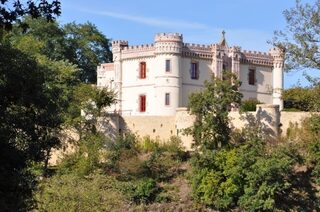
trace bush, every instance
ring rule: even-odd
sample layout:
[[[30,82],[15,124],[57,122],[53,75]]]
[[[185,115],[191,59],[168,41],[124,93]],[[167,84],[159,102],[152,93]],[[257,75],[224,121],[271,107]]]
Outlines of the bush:
[[[94,173],[85,178],[72,174],[56,175],[43,181],[39,186],[37,193],[35,195],[37,202],[37,209],[40,211],[117,211],[126,201],[121,192],[113,188],[116,181],[114,178],[98,173]]]
[[[320,111],[320,87],[319,85],[315,85],[312,87],[308,88],[296,87],[288,89],[283,92],[284,108],[287,109],[293,109],[301,111]]]
[[[255,99],[250,99],[246,100],[243,100],[241,103],[240,110],[244,112],[252,111],[256,111],[256,106],[257,104],[261,104],[261,102]]]
[[[193,159],[193,168],[191,178],[194,198],[201,203],[219,210],[228,210],[237,207],[245,211],[252,211],[275,210],[281,203],[280,199],[290,188],[292,179],[290,178],[293,172],[293,167],[299,159],[295,151],[290,148],[281,146],[271,147],[257,136],[250,134],[252,136],[243,135],[247,140],[242,145],[228,149],[223,149],[216,151],[203,152]]]
[[[75,149],[75,153],[65,155],[64,158],[58,166],[58,173],[61,174],[73,173],[80,176],[84,176],[89,174],[101,166],[101,151],[103,150],[106,140],[106,139],[103,135],[96,133],[88,133],[79,141],[79,147]]]
[[[138,148],[137,147],[137,137],[133,134],[127,134],[123,136],[118,136],[116,140],[115,141],[111,141],[106,144],[106,155],[107,167],[115,171],[119,169],[119,163],[122,161],[128,160],[129,158],[136,157],[139,152]]]
[[[187,159],[188,155],[184,148],[182,144],[182,140],[177,136],[171,136],[169,140],[169,141],[163,143],[162,146],[163,151],[168,152],[170,155],[171,153],[172,158],[175,160],[183,161]]]
[[[149,203],[154,201],[158,192],[159,192],[159,189],[156,184],[155,180],[154,180],[150,178],[142,178],[142,179],[134,181],[124,182],[118,184],[117,187],[128,199],[138,204],[143,203]]]

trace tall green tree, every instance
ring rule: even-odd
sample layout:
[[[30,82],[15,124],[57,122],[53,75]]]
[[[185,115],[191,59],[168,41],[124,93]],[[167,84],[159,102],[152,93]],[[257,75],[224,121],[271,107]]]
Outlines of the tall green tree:
[[[108,39],[98,30],[96,26],[89,22],[82,24],[77,24],[73,22],[65,25],[63,29],[65,36],[67,47],[69,51],[66,56],[70,61],[78,65],[80,69],[80,79],[84,82],[95,83],[97,75],[96,73],[97,65],[101,63],[110,62],[112,61],[112,54],[110,50],[110,43]]]
[[[285,29],[281,31],[276,31],[272,43],[277,46],[286,50],[286,68],[289,70],[295,68],[309,68],[320,69],[320,4],[320,0],[316,0],[312,3],[307,3],[303,4],[300,0],[296,0],[296,4],[295,7],[285,10],[283,14],[284,14],[287,24]]]
[[[206,81],[204,90],[200,92],[191,94],[189,98],[189,106],[191,114],[196,115],[196,120],[192,128],[188,130],[189,134],[193,135],[195,147],[199,148],[202,150],[213,150],[228,145],[230,138],[231,129],[229,123],[228,114],[232,107],[240,104],[242,96],[238,89],[241,83],[236,78],[236,76],[230,73],[226,73],[224,79],[213,77],[212,76],[211,81]]]
[[[95,83],[97,74],[96,73],[97,65],[103,63],[112,61],[112,54],[110,50],[110,43],[106,36],[99,31],[96,26],[89,22],[82,24],[71,23],[61,26],[56,21],[49,22],[45,19],[32,19],[30,16],[23,19],[21,22],[29,27],[25,30],[16,24],[10,36],[11,41],[16,45],[18,45],[26,50],[34,49],[27,47],[33,44],[29,43],[32,38],[35,44],[41,42],[41,45],[31,47],[37,47],[39,53],[46,56],[52,60],[67,60],[71,63],[76,64],[79,70],[78,76],[81,81],[87,83]]]
[[[60,0],[46,1],[48,0],[34,1],[30,0],[26,2],[17,0],[0,0],[0,29],[10,30],[12,28],[12,24],[20,20],[23,15],[29,15],[34,18],[45,17],[49,21],[55,20],[55,15],[61,15],[61,5]]]
[[[68,100],[65,95],[64,88],[66,83],[64,80],[70,81],[70,77],[63,78],[63,75],[58,72],[64,64],[48,64],[45,66],[40,63],[33,57],[7,44],[0,44],[0,89],[1,98],[0,107],[0,138],[2,147],[1,161],[5,168],[1,171],[2,185],[0,189],[3,203],[0,207],[9,210],[20,210],[29,205],[23,200],[28,200],[27,196],[31,193],[33,179],[32,175],[28,174],[28,169],[33,162],[41,162],[45,161],[51,148],[59,144],[59,133],[63,119],[63,114]]]

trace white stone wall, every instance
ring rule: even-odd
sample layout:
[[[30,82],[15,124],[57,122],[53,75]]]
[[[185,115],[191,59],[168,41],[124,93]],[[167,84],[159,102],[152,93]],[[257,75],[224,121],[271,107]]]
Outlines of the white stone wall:
[[[263,103],[267,104],[271,104],[273,103],[272,98],[272,85],[273,87],[272,80],[272,76],[273,76],[271,67],[259,66],[254,66],[246,64],[241,64],[240,67],[240,75],[239,79],[241,82],[240,92],[244,95],[244,99],[256,99]],[[249,85],[248,77],[249,69],[250,68],[251,68],[255,69],[256,79],[255,85]]]
[[[224,43],[209,45],[190,44],[183,43],[183,36],[178,33],[160,33],[155,36],[155,41],[153,44],[134,46],[129,46],[127,41],[114,41],[112,46],[114,59],[114,63],[102,64],[98,69],[98,86],[108,86],[115,89],[118,94],[118,103],[111,110],[116,111],[123,115],[146,116],[162,116],[175,115],[177,107],[188,107],[189,94],[203,89],[205,80],[210,80],[212,73],[221,72],[223,65],[228,69],[239,75],[239,78],[242,83],[240,90],[243,94],[245,99],[256,99],[263,103],[270,104],[279,104],[282,109],[281,90],[281,82],[284,80],[281,78],[283,57],[277,49],[274,49],[268,53],[245,51],[241,51],[241,47],[228,47],[223,36]],[[248,73],[250,67],[256,69],[256,81],[255,85],[248,85]],[[199,70],[199,79],[191,79],[191,62],[197,62]],[[145,79],[139,79],[139,62],[146,62],[147,71]],[[139,96],[146,95],[146,111],[140,113]],[[165,70],[165,62],[168,58],[171,62],[171,71],[167,73]],[[170,93],[170,105],[165,105],[165,94]]]
[[[153,113],[152,109],[153,109],[155,104],[154,99],[155,91],[154,93],[155,79],[155,73],[154,69],[156,61],[152,56],[148,58],[142,58],[131,60],[126,60],[122,62],[122,68],[123,72],[122,77],[122,109],[123,115],[148,115]],[[139,105],[139,95],[146,95],[146,112],[140,114]],[[146,62],[146,79],[139,79],[139,68],[140,62]]]
[[[182,99],[182,103],[179,107],[186,107],[188,106],[188,102],[189,96],[191,93],[200,91],[204,86],[204,81],[206,80],[210,80],[210,79],[212,75],[212,69],[211,67],[212,61],[210,60],[197,59],[193,58],[183,57],[182,60],[181,64],[182,80],[182,93],[181,91]],[[191,79],[191,63],[193,62],[198,62],[199,66],[199,79]]]

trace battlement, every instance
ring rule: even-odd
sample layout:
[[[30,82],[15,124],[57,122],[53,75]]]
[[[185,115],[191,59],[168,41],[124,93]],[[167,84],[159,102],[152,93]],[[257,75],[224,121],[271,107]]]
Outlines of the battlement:
[[[180,33],[157,33],[155,36],[155,42],[183,42],[183,35]]]
[[[259,65],[268,66],[272,66],[273,64],[273,60],[272,56],[268,53],[267,52],[253,51],[247,50],[243,50],[242,53],[242,57],[241,61],[244,63],[249,63]]]
[[[192,44],[188,43],[184,43],[183,46],[184,47],[192,49],[206,51],[210,51],[211,49],[211,45],[203,45],[191,43]]]
[[[114,40],[116,41],[112,41],[112,47],[123,47],[128,46],[128,41],[122,40]]]
[[[283,61],[284,57],[284,52],[285,54],[284,50],[277,47],[273,47],[273,48],[269,50],[269,53],[273,58],[282,59]]]
[[[123,50],[127,51],[132,50],[136,50],[141,51],[146,50],[144,51],[154,50],[154,44],[141,44],[143,45],[128,46],[123,48]]]

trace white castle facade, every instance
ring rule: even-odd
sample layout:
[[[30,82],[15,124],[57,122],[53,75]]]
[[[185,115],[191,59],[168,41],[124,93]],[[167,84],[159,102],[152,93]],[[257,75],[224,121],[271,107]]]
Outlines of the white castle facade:
[[[279,105],[281,110],[284,106],[281,97],[283,86],[283,67],[284,61],[283,52],[276,48],[271,49],[268,53],[264,53],[253,51],[242,51],[240,47],[235,46],[231,47],[228,46],[223,33],[221,41],[217,44],[207,45],[192,44],[184,43],[182,34],[176,33],[162,33],[156,34],[154,43],[145,45],[135,46],[129,46],[127,41],[120,40],[112,42],[113,63],[100,64],[97,70],[97,83],[98,87],[108,87],[115,90],[118,100],[116,104],[112,106],[111,110],[115,111],[121,115],[146,116],[168,116],[176,114],[176,109],[180,107],[187,107],[190,93],[198,91],[204,87],[204,81],[209,80],[213,74],[217,77],[222,77],[223,70],[230,70],[237,75],[241,83],[240,92],[244,95],[244,99],[256,99],[263,103]]]

